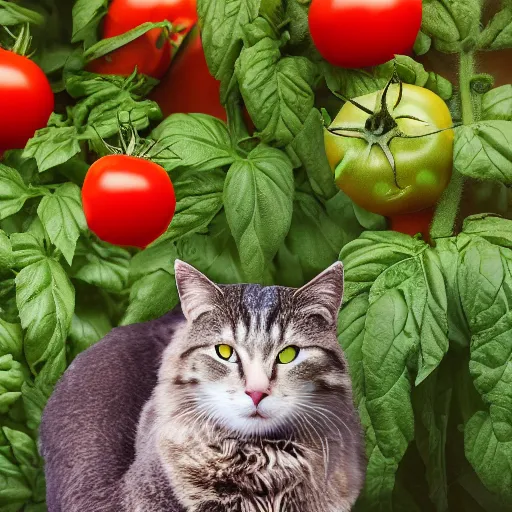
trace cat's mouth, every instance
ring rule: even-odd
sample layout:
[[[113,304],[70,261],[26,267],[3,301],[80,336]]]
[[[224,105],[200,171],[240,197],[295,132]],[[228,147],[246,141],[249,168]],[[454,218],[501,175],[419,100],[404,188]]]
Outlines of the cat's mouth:
[[[257,409],[250,415],[250,418],[258,419],[262,419],[266,420],[270,418]]]

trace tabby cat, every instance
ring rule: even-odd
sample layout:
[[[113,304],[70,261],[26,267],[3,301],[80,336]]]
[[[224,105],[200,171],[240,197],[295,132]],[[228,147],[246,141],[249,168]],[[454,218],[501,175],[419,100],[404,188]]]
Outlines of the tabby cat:
[[[41,428],[41,450],[46,463],[48,512],[343,512],[351,510],[363,484],[365,469],[361,428],[352,401],[351,385],[345,360],[336,337],[337,318],[343,291],[343,265],[337,262],[301,289],[252,285],[217,285],[191,266],[178,260],[174,268],[182,307],[156,321],[118,328],[75,359],[57,386],[45,410]]]

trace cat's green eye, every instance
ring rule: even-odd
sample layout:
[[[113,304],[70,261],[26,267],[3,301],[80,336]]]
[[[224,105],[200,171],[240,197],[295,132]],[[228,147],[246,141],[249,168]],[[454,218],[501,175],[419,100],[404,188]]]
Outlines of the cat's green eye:
[[[277,360],[278,363],[283,364],[288,364],[294,361],[297,357],[299,353],[299,348],[294,346],[289,346],[281,351],[278,355]]]
[[[218,356],[222,359],[227,361],[228,360],[232,357],[234,351],[232,347],[228,345],[224,344],[220,344],[215,347],[216,352]]]

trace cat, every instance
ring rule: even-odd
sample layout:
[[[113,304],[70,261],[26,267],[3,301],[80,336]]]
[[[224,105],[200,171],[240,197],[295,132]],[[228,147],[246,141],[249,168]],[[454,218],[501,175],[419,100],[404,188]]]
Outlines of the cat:
[[[181,307],[155,321],[118,328],[75,359],[62,378],[44,410],[40,433],[47,483],[48,512],[350,512],[363,486],[366,464],[362,431],[353,403],[347,364],[336,337],[336,324],[343,293],[343,266],[339,261],[300,289],[253,285],[216,285],[192,266],[176,260],[175,274]]]

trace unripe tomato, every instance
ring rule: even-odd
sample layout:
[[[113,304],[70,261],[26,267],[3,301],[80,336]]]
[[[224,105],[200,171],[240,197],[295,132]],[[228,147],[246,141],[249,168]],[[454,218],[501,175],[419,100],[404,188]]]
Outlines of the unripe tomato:
[[[422,17],[422,0],[312,0],[309,12],[309,27],[312,38],[320,54],[333,65],[349,68],[357,68],[378,65],[393,59],[396,54],[409,54],[413,47],[421,25]]]
[[[171,180],[164,169],[151,161],[136,157],[121,155],[108,155],[96,161],[90,168],[85,178],[82,193],[83,208],[89,229],[101,239],[112,244],[144,248],[165,232],[174,215],[176,204],[174,189]]]
[[[28,140],[33,137],[36,130],[46,127],[48,120],[54,109],[54,96],[49,82],[43,71],[32,61],[26,57],[4,50],[0,49],[0,154],[7,150],[24,148]]]
[[[344,137],[326,131],[324,139],[328,159],[335,176],[336,183],[355,203],[371,212],[387,216],[419,211],[434,205],[450,181],[453,163],[453,130],[449,129],[438,133],[430,133],[452,127],[452,119],[446,103],[430,90],[413,85],[403,84],[403,96],[397,107],[392,110],[398,98],[399,84],[390,86],[386,104],[402,133],[411,136],[429,134],[418,138],[395,137],[389,144],[396,166],[396,185],[393,169],[383,150],[377,145],[370,146],[365,138],[357,138],[355,132],[343,132]],[[352,127],[364,129],[369,115],[351,103],[346,102],[329,128]],[[371,110],[375,109],[379,92],[353,99],[361,105]],[[416,117],[422,121],[398,118],[403,115]]]

